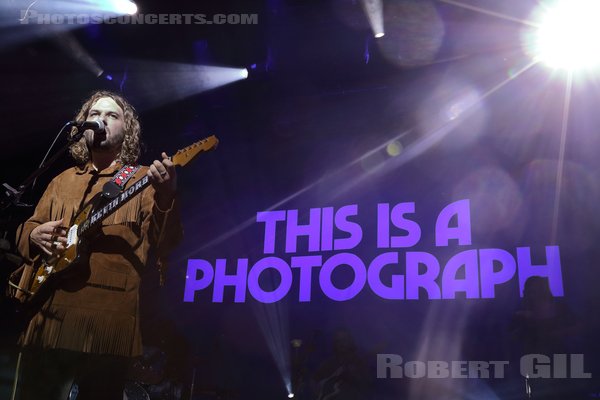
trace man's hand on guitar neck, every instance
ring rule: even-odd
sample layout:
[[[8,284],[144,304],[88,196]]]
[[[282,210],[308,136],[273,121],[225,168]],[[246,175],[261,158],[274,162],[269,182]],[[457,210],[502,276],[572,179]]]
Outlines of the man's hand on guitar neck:
[[[30,241],[42,250],[46,255],[57,255],[65,250],[67,241],[67,229],[61,225],[63,221],[62,219],[55,221],[50,221],[40,225],[33,229],[30,235]]]
[[[176,193],[177,181],[177,177],[175,167],[173,163],[166,153],[162,152],[162,161],[154,160],[150,166],[147,173],[156,192],[156,202],[160,210],[168,210],[171,206]]]

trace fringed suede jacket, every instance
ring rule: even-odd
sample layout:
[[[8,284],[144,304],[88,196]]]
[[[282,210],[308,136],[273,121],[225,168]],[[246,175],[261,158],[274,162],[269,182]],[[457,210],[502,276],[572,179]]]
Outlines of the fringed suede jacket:
[[[55,348],[91,353],[134,357],[142,354],[139,314],[139,291],[141,275],[147,264],[154,262],[154,255],[164,257],[182,238],[182,229],[176,200],[168,211],[159,209],[154,200],[154,189],[150,186],[101,222],[100,233],[90,243],[89,265],[74,275],[60,281],[56,289],[29,323],[20,340],[21,345],[48,349]],[[19,251],[29,260],[41,251],[29,241],[30,232],[37,226],[49,221],[63,219],[63,226],[68,226],[72,218],[85,203],[102,190],[104,184],[111,179],[122,166],[118,163],[102,171],[96,171],[89,163],[82,167],[74,167],[65,171],[52,180],[38,204],[33,215],[21,227],[17,234]],[[126,189],[145,175],[148,168],[142,166],[127,183]]]

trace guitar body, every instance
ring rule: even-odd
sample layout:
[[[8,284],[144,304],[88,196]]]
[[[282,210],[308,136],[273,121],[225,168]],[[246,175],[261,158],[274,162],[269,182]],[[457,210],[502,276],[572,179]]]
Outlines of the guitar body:
[[[85,223],[89,216],[94,211],[94,205],[98,202],[93,199],[74,218],[68,231],[68,242],[65,250],[59,255],[45,258],[41,256],[35,257],[33,266],[35,274],[30,287],[26,289],[30,292],[31,298],[28,300],[34,301],[42,287],[49,286],[60,279],[77,270],[81,265],[86,263],[89,257],[88,246],[85,239],[78,236],[78,227]]]

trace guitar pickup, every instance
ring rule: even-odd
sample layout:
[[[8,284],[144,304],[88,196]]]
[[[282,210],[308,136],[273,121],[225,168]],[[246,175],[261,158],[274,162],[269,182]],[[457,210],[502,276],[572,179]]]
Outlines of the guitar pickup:
[[[77,239],[77,231],[78,225],[73,225],[69,230],[67,236],[67,247],[71,246]]]

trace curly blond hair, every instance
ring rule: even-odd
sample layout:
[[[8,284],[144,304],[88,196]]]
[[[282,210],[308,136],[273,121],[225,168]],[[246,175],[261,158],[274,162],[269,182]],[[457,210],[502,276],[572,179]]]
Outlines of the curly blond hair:
[[[125,164],[136,164],[140,153],[141,130],[137,115],[132,105],[121,96],[109,91],[96,91],[86,100],[77,114],[75,120],[80,123],[85,121],[91,108],[99,99],[107,97],[112,99],[122,108],[124,115],[124,129],[125,133],[120,152],[117,157],[117,160]],[[77,164],[86,164],[90,159],[90,153],[84,137],[80,140],[69,147],[71,155]],[[71,136],[75,134],[77,130],[73,128]]]

